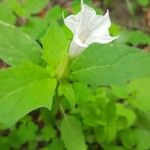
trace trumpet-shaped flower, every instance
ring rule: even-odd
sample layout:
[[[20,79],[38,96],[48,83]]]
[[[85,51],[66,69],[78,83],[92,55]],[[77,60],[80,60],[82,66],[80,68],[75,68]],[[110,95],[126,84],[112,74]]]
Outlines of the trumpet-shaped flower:
[[[67,27],[73,32],[73,39],[70,45],[69,54],[70,58],[75,57],[81,54],[90,44],[95,43],[99,43],[103,44],[108,43],[116,39],[118,37],[111,37],[109,33],[109,29],[111,25],[111,23],[109,15],[109,11],[107,10],[106,14],[104,16],[100,15],[96,15],[96,11],[92,8],[85,4],[81,0],[81,11],[76,15],[71,15],[64,19],[64,22]]]

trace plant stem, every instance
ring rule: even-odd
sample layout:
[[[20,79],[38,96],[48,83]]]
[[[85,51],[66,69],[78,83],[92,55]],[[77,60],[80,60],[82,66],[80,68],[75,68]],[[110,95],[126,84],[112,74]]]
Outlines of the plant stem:
[[[56,70],[56,75],[58,79],[58,80],[63,79],[67,77],[69,73],[69,69],[70,59],[68,55],[66,56],[65,56],[61,63],[59,65]]]

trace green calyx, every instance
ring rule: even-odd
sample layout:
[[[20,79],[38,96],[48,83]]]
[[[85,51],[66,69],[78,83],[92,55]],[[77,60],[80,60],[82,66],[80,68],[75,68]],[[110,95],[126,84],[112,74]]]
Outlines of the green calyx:
[[[58,80],[60,81],[66,79],[69,73],[69,66],[71,61],[68,55],[64,57],[58,66],[55,73]]]

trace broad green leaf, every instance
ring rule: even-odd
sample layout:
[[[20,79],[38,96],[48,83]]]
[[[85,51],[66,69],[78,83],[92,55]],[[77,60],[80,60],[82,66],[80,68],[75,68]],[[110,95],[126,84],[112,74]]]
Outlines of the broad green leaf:
[[[104,45],[97,44],[94,44],[87,48],[84,53],[80,55],[77,59],[75,59],[71,66],[71,70],[70,79],[74,81],[80,81],[89,84],[93,86],[105,85],[122,84],[127,82],[128,81],[138,78],[150,76],[150,54],[145,52],[142,52],[138,49],[123,45],[119,45],[114,43],[110,44]]]
[[[129,85],[129,91],[130,89],[131,93],[134,93],[134,97],[132,101],[130,101],[135,107],[144,111],[150,111],[150,78],[142,78],[144,79],[140,79],[132,81]]]
[[[35,0],[26,0],[22,2],[22,6],[25,10],[26,12],[26,16],[28,16],[32,14],[38,13],[47,6],[47,5],[49,1],[50,0],[37,0],[39,1]]]
[[[126,30],[122,32],[119,40],[117,41],[124,43],[128,43],[133,45],[136,46],[140,44],[146,44],[150,45],[150,36],[149,35],[144,33],[140,31],[130,31]]]
[[[18,0],[6,0],[8,4],[11,8],[16,15],[17,13],[17,16],[21,16],[21,17],[23,16],[27,18],[28,18],[33,15],[41,12],[44,13],[42,14],[47,13],[42,10],[45,9],[46,5],[47,7],[49,3],[49,0],[26,0],[22,1]]]
[[[52,22],[54,23],[51,23],[48,30],[46,34],[43,38],[42,41],[44,49],[43,56],[43,57],[50,66],[51,67],[55,69],[59,64],[60,62],[65,56],[67,54],[69,43],[64,33],[62,28],[56,23]]]
[[[1,122],[7,126],[11,126],[21,118],[31,111],[40,107],[45,107],[49,109],[51,109],[52,101],[56,85],[56,80],[51,78],[49,78],[49,75],[45,69],[31,63],[24,63],[20,65],[12,68],[4,69],[0,70],[0,122]]]
[[[74,109],[75,108],[76,100],[76,99],[73,87],[72,86],[70,83],[62,83],[59,88],[60,92],[60,94],[65,96],[70,104],[71,108]]]
[[[29,35],[35,39],[40,39],[38,38],[43,37],[44,33],[45,34],[48,24],[47,18],[46,18],[31,17],[28,19],[28,23],[25,25],[21,27],[21,30]]]
[[[2,1],[4,2],[0,2],[0,20],[4,21],[11,24],[14,24],[16,20],[16,17],[13,13],[13,12],[8,6],[6,2],[7,1]]]
[[[63,19],[62,16],[62,12],[65,13],[63,12],[67,11],[58,5],[56,5],[52,7],[49,13],[49,16],[51,20],[56,21]]]
[[[28,20],[27,24],[25,24],[25,25],[21,27],[22,31],[35,38],[36,39],[38,39],[42,37],[46,34],[47,30],[49,27],[50,21],[55,20],[55,21],[58,20],[62,19],[62,11],[63,11],[61,7],[58,7],[56,6],[54,7],[47,12],[43,17],[29,17]]]
[[[62,122],[61,127],[62,138],[67,149],[68,150],[86,150],[85,140],[83,135],[81,127],[81,123],[75,118],[70,116],[65,116]]]
[[[6,3],[7,1],[7,6],[9,6],[15,15],[20,17],[21,16],[25,16],[26,14],[26,10],[24,9],[22,4],[24,4],[20,2],[22,1],[14,0],[5,0]]]
[[[18,29],[11,25],[5,23],[1,21],[0,22],[0,58],[4,60],[8,64],[13,66],[18,64],[25,60],[29,60],[35,63],[40,64],[41,62],[41,56],[42,50],[40,46],[31,38],[27,35],[22,32]]]

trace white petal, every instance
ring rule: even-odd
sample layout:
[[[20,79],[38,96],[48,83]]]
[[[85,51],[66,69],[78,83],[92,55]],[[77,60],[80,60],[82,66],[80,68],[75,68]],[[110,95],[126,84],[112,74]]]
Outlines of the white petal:
[[[87,30],[90,24],[90,19],[91,21],[93,17],[97,15],[96,14],[95,10],[87,5],[83,4],[81,6],[81,11],[76,15],[71,15],[64,19],[64,22],[67,27],[75,34],[82,35],[80,34],[84,33],[85,30]]]
[[[82,47],[87,47],[88,45],[87,44],[82,42],[80,38],[79,39],[78,35],[74,35],[73,41],[78,45]]]
[[[95,15],[94,16],[96,15],[96,11],[91,7],[83,3],[82,5],[81,3],[81,12],[89,15],[91,16]]]
[[[96,30],[96,29],[101,27],[102,28],[107,28],[105,29],[110,28],[111,24],[110,18],[109,15],[109,11],[107,10],[106,14],[104,16],[100,15],[95,15],[90,22],[90,30],[92,31]]]
[[[102,32],[97,29],[98,30],[96,30],[93,32],[92,33],[88,39],[87,38],[86,44],[89,45],[93,43],[99,43],[103,44],[111,42],[119,37],[116,37],[118,36],[112,37],[110,36],[109,31],[108,29],[102,30]]]
[[[103,25],[104,23],[106,27],[109,28],[111,27],[111,22],[109,14],[109,10],[108,9],[105,15],[104,15],[102,20],[101,22]]]
[[[104,16],[98,15],[96,15],[96,13],[94,9],[83,3],[83,0],[81,0],[81,11],[76,15],[72,15],[63,20],[64,21],[68,28],[73,32],[74,36],[74,37],[70,45],[69,53],[70,57],[75,57],[82,53],[89,45],[96,42],[97,43],[108,43],[114,40],[119,37],[111,37],[109,33],[109,29],[111,25],[111,23],[109,15],[109,11],[107,10],[106,14]]]
[[[74,35],[77,31],[77,27],[79,22],[80,22],[80,18],[79,18],[74,15],[72,15],[68,16],[67,19],[66,17],[64,21],[65,25],[73,32]]]
[[[95,10],[87,5],[83,4],[82,3],[82,8],[80,13],[78,15],[78,19],[80,15],[80,22],[78,22],[77,30],[79,32],[77,33],[79,37],[81,35],[83,36],[86,32],[87,34],[89,30],[90,31],[91,26],[91,22],[92,20],[96,15],[96,14]],[[86,34],[85,36],[87,36]]]
[[[85,49],[88,45],[82,43],[78,37],[76,36],[75,35],[70,45],[69,54],[70,57],[72,58],[77,56],[81,54]]]
[[[89,38],[88,42],[88,46],[89,45],[93,43],[97,43],[104,44],[109,43],[118,38],[118,36],[113,37],[109,36],[103,36],[102,38],[94,37]]]
[[[109,11],[107,11],[107,12],[103,17],[97,26],[95,26],[95,27],[91,33],[86,41],[86,44],[89,45],[95,42],[100,43],[108,43],[112,41],[118,37],[111,37],[109,34],[109,27],[111,26],[111,22],[109,16]]]

